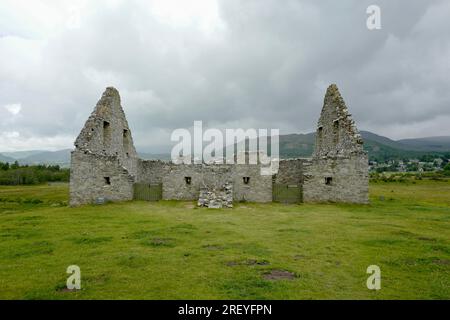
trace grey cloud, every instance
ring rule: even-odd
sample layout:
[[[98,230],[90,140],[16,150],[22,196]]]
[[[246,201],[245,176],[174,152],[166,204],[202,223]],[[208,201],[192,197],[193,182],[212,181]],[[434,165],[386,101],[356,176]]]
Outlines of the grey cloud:
[[[5,62],[0,63],[0,106],[17,102],[22,105],[21,116],[13,121],[1,121],[0,133],[18,131],[24,137],[66,137],[64,141],[74,139],[106,86],[113,85],[118,88],[138,147],[158,150],[169,143],[170,133],[175,128],[192,126],[194,120],[202,120],[209,126],[230,126],[266,128],[280,128],[282,132],[307,132],[314,129],[322,104],[325,88],[331,83],[337,83],[360,128],[397,138],[425,135],[450,135],[450,130],[444,121],[432,121],[450,117],[449,71],[450,43],[450,4],[445,1],[376,1],[382,10],[382,31],[369,31],[366,27],[366,9],[373,1],[331,1],[222,0],[217,3],[222,26],[207,35],[194,24],[176,26],[163,22],[154,15],[147,1],[125,1],[115,6],[96,5],[85,12],[79,29],[63,29],[37,45],[32,39],[13,44],[10,36],[17,28],[22,34],[22,27],[1,26],[0,33],[9,35],[0,39],[0,49],[8,44],[8,50],[0,55],[1,60],[10,60],[11,67]],[[22,57],[26,49],[34,47],[39,56],[32,59]],[[9,18],[8,24],[20,23]]]

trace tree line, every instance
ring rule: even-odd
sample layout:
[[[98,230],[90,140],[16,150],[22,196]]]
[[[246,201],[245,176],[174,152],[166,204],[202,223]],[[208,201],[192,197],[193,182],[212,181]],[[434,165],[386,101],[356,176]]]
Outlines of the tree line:
[[[58,165],[20,165],[17,161],[11,164],[9,163],[0,162],[0,185],[33,185],[51,182],[69,182],[70,170],[66,168],[62,168]]]

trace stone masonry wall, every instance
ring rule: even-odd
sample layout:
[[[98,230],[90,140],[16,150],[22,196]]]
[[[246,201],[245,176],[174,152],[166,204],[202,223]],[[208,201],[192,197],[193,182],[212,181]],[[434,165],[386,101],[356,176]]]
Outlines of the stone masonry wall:
[[[301,158],[299,159],[293,159],[283,160],[279,161],[279,172],[274,177],[273,181],[278,184],[295,185],[301,185],[303,182],[303,168],[304,164],[310,160]]]
[[[368,156],[356,155],[343,158],[336,158],[316,159],[305,166],[305,175],[303,187],[303,199],[305,203],[316,202],[330,202],[359,203],[363,204],[368,203]]]
[[[329,86],[326,93],[322,110],[318,123],[316,135],[316,140],[313,157],[340,156],[349,155],[355,153],[363,153],[363,140],[359,133],[343,99],[336,85]]]
[[[272,202],[272,176],[261,176],[261,165],[255,165],[243,164],[241,165],[233,165],[232,170],[233,174],[233,178],[234,200],[238,202],[242,201],[257,202]],[[247,185],[244,181],[244,178],[250,178]]]
[[[137,172],[137,163],[138,157],[135,149],[131,132],[122,107],[119,93],[115,88],[109,87],[104,92],[75,142],[76,150],[89,151],[95,154],[112,156],[116,156],[124,167],[129,171],[131,175],[136,176]]]
[[[172,165],[170,163],[157,160],[138,160],[137,165],[137,171],[136,182],[138,183],[157,184],[161,184],[163,181],[163,177],[167,175]]]
[[[304,165],[304,173],[303,196],[304,202],[334,202],[357,203],[368,203],[368,155],[363,149],[363,141],[336,85],[332,85],[327,89],[316,135],[316,144],[311,162]]]
[[[164,175],[162,179],[163,187],[163,198],[169,200],[197,200],[201,189],[206,187],[219,189],[230,181],[233,187],[233,201],[268,202],[272,201],[272,176],[260,176],[260,165],[229,165],[225,164],[205,165],[207,164],[200,165],[170,164],[169,169]],[[185,178],[191,178],[190,184],[187,184]],[[248,179],[246,184],[243,178]]]
[[[71,174],[70,187],[70,205],[73,206],[95,203],[97,198],[104,198],[109,201],[125,201],[132,200],[133,196],[133,187],[134,179],[120,163],[116,156],[97,155],[87,151],[73,151],[71,157],[72,162],[70,176]]]
[[[201,188],[217,189],[224,185],[231,180],[231,167],[227,165],[207,165],[203,164],[197,165],[175,164],[171,164],[167,172],[162,179],[163,187],[163,199],[168,200],[198,200]],[[190,179],[189,183],[185,179]]]

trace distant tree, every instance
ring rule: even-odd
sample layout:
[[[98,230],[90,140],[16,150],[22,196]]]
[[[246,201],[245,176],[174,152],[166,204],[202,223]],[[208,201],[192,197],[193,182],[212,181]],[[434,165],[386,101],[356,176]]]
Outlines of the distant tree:
[[[407,171],[418,171],[419,167],[418,168],[418,164],[414,163],[409,163],[407,166]]]
[[[450,162],[448,163],[447,164],[444,168],[445,171],[449,171],[450,173]]]
[[[12,169],[18,169],[19,168],[19,164],[17,160],[9,167]]]
[[[9,170],[10,166],[9,163],[4,163],[0,162],[0,169],[5,171]]]
[[[17,161],[14,164],[10,165],[6,163],[0,163],[0,185],[24,185],[37,184],[49,182],[69,182],[70,169],[61,169],[58,165],[49,166],[45,165],[25,165],[21,166]]]

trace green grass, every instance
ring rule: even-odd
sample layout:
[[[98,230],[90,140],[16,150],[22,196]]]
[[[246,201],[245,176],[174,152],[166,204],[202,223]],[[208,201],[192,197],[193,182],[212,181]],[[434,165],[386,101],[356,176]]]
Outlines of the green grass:
[[[450,299],[450,183],[424,180],[413,183],[371,183],[371,205],[347,205],[325,204],[321,205],[239,204],[232,210],[196,209],[192,202],[133,202],[74,208],[67,208],[67,185],[0,187],[0,299],[302,299]],[[81,269],[82,290],[74,292],[64,290],[67,277],[66,270],[69,265],[78,265]],[[382,274],[382,290],[372,292],[366,288],[367,267],[374,264],[380,266]],[[291,280],[266,280],[263,276],[273,270],[287,270],[296,276]]]

